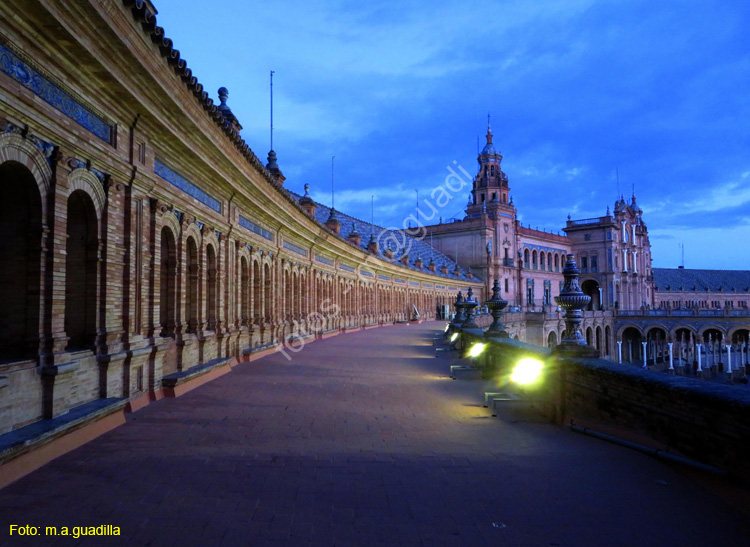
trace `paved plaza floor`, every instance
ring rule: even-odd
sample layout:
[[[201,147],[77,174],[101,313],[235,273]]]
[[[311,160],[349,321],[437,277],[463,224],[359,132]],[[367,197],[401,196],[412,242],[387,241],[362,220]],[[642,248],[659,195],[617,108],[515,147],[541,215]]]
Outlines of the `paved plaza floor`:
[[[164,399],[128,416],[128,422],[0,491],[0,545],[202,545],[368,546],[372,545],[687,546],[750,545],[750,523],[746,514],[683,472],[645,455],[549,424],[493,418],[482,405],[482,393],[491,386],[480,380],[448,379],[449,354],[436,358],[431,338],[441,332],[441,322],[361,331],[307,344],[289,360],[279,353],[235,367],[234,371],[177,399]],[[43,527],[118,526],[122,535],[79,538],[44,536]],[[10,524],[41,526],[40,536],[23,538],[9,535]]]

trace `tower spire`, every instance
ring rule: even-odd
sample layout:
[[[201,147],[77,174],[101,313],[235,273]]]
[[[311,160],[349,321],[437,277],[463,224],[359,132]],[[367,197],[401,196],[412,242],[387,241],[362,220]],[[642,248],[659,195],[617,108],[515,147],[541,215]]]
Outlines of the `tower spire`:
[[[487,144],[492,144],[492,140],[493,136],[491,128],[491,121],[490,114],[488,111],[487,122],[488,122],[487,135],[486,133]]]

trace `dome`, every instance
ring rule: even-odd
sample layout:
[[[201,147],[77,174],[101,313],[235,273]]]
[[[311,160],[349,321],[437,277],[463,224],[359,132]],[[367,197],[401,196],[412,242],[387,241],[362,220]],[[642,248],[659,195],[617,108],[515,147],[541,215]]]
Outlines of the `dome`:
[[[494,145],[490,142],[486,144],[481,153],[482,156],[491,155],[497,155],[497,152],[494,146]]]

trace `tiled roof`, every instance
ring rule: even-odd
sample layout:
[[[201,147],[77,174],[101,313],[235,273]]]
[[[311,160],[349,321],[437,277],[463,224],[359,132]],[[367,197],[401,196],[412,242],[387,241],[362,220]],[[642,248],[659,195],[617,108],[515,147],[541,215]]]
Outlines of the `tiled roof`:
[[[746,294],[750,292],[750,271],[740,270],[715,270],[654,268],[653,271],[655,288],[656,292],[717,292]]]
[[[424,241],[406,234],[403,230],[390,230],[361,220],[336,210],[336,217],[341,224],[340,236],[344,239],[352,232],[354,223],[361,238],[360,247],[366,251],[371,235],[374,235],[379,247],[378,255],[381,259],[398,264],[400,259],[406,250],[409,257],[409,269],[423,272],[431,275],[435,275],[452,281],[482,281],[476,276],[471,280],[467,277],[467,271],[459,266],[460,275],[457,277],[452,274],[457,265],[454,261],[436,250]],[[330,213],[330,208],[316,202],[316,208],[315,219],[323,225],[328,220]],[[394,257],[392,261],[385,257],[384,250],[389,246],[394,250]],[[415,267],[414,263],[419,257],[423,261],[423,266],[421,270]],[[427,268],[431,260],[435,262],[436,272],[430,272]],[[444,265],[448,267],[448,274],[442,274],[439,269]],[[288,191],[293,198],[299,200],[301,195]]]

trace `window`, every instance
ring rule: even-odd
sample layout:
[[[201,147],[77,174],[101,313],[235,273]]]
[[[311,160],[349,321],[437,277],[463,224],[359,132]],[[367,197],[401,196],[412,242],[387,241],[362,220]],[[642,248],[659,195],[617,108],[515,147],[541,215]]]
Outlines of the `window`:
[[[505,290],[506,293],[509,292],[509,281],[507,278],[504,280]]]
[[[597,272],[598,270],[598,257],[596,256],[592,256],[591,259],[590,264],[592,273],[593,272]]]
[[[586,272],[588,269],[588,257],[584,256],[585,257],[581,257],[581,271]]]

